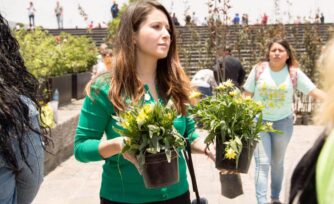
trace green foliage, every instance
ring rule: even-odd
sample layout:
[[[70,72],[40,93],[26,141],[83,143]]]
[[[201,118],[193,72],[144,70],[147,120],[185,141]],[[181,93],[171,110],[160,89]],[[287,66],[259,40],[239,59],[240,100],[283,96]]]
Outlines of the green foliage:
[[[41,80],[51,76],[60,76],[68,73],[88,71],[92,65],[96,63],[96,53],[97,53],[95,45],[88,37],[78,37],[63,33],[59,36],[54,37],[38,27],[32,31],[22,30],[24,29],[16,30],[14,33],[21,47],[20,51],[23,57],[28,70],[36,77]]]
[[[63,69],[68,70],[69,73],[74,73],[87,71],[89,69],[96,63],[96,54],[97,52],[95,44],[91,40],[91,39],[84,36],[79,36],[79,37],[71,35],[67,33],[62,32],[59,37],[60,37],[60,42],[56,46],[56,50],[58,53],[58,61],[57,65],[59,68],[63,67]]]
[[[185,140],[177,131],[172,124],[177,115],[176,110],[169,105],[165,106],[159,103],[155,104],[146,104],[142,106],[137,105],[130,107],[127,112],[122,112],[117,116],[113,117],[118,121],[118,125],[113,129],[119,134],[128,138],[125,141],[125,145],[122,152],[128,152],[136,156],[141,166],[145,163],[145,154],[149,153],[153,154],[161,152],[165,152],[165,153],[169,162],[171,159],[172,150],[185,147]]]
[[[260,132],[279,132],[272,128],[270,123],[264,124],[262,122],[262,111],[264,107],[261,103],[253,101],[250,97],[244,98],[242,97],[240,92],[229,79],[228,81],[216,87],[214,95],[203,99],[195,106],[190,109],[194,116],[198,118],[203,125],[204,129],[208,130],[208,135],[205,140],[205,143],[210,144],[214,142],[217,136],[220,137],[222,142],[227,145],[225,157],[231,159],[238,159],[240,155],[243,145],[252,145],[258,141]]]

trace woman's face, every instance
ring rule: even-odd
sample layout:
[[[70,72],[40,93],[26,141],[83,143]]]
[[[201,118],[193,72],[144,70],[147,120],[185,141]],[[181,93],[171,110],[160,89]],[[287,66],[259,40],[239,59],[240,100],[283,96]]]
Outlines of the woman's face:
[[[269,51],[269,59],[270,63],[276,66],[281,66],[283,67],[288,59],[289,59],[289,56],[285,48],[281,44],[277,43],[273,43]]]
[[[146,16],[146,20],[142,22],[138,30],[135,34],[134,38],[137,50],[137,57],[145,57],[145,56],[157,59],[162,59],[166,57],[168,53],[171,41],[170,32],[169,34],[170,28],[169,23],[167,17],[163,12],[155,8]]]

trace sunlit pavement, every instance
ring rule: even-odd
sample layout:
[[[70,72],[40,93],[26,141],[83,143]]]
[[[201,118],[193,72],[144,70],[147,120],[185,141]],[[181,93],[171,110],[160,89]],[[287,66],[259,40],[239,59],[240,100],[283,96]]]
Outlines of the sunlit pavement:
[[[81,163],[75,160],[72,156],[44,178],[44,181],[36,198],[33,203],[36,204],[95,204],[99,203],[99,190],[101,178],[102,162]],[[256,203],[254,185],[254,160],[253,160],[248,174],[242,174],[242,181],[244,194],[234,199],[229,199],[222,196],[220,186],[219,173],[215,168],[213,162],[204,156],[194,154],[193,157],[196,175],[199,191],[201,196],[207,198],[210,204],[245,204]],[[300,158],[312,144],[323,128],[317,126],[295,126],[294,133],[288,148],[285,163],[286,176],[290,174],[293,168]],[[281,201],[284,201],[286,193],[286,185],[283,183],[283,190],[281,196]],[[192,187],[190,187],[191,197],[195,199],[195,195],[192,191]],[[205,131],[199,130],[201,136],[205,137]],[[189,184],[191,181],[189,176]]]

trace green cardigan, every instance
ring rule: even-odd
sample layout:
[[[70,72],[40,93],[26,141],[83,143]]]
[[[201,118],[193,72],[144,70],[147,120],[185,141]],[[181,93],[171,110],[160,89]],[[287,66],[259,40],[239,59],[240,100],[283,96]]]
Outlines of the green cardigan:
[[[162,201],[174,198],[183,194],[188,191],[188,186],[186,170],[186,163],[184,158],[180,151],[179,166],[179,183],[167,187],[155,189],[145,189],[143,178],[138,172],[136,168],[133,164],[126,160],[119,154],[106,159],[103,168],[102,180],[100,192],[100,196],[108,200],[112,201],[128,203],[142,203]],[[83,162],[99,161],[103,159],[99,153],[98,148],[99,144],[104,133],[106,134],[107,139],[112,139],[120,136],[112,129],[117,122],[111,117],[114,112],[113,106],[108,98],[109,84],[109,80],[103,79],[102,76],[91,86],[91,96],[85,98],[82,108],[76,132],[74,147],[74,154],[76,159]],[[194,120],[188,117],[179,117],[174,121],[174,125],[181,135],[185,135],[186,125],[188,132],[189,138],[191,142],[199,136],[195,131],[195,124]],[[150,103],[154,102],[153,96],[149,94],[148,86],[144,85],[150,97],[145,96],[145,102]]]

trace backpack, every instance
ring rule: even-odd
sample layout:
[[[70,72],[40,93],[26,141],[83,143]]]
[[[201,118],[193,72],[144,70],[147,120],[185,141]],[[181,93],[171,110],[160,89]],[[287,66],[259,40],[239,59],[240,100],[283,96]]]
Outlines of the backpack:
[[[312,147],[306,152],[295,168],[292,175],[290,188],[289,199],[288,204],[317,204],[316,183],[316,166],[319,155],[324,144],[326,140],[327,136],[325,132],[323,132],[314,143]]]
[[[290,66],[288,70],[289,70],[289,73],[292,84],[294,89],[297,87],[298,74],[297,71],[298,73],[298,68],[291,66]],[[257,63],[259,64],[255,65],[256,77],[256,82],[260,77],[261,75],[264,71],[268,64],[268,62],[263,62],[261,63]]]

